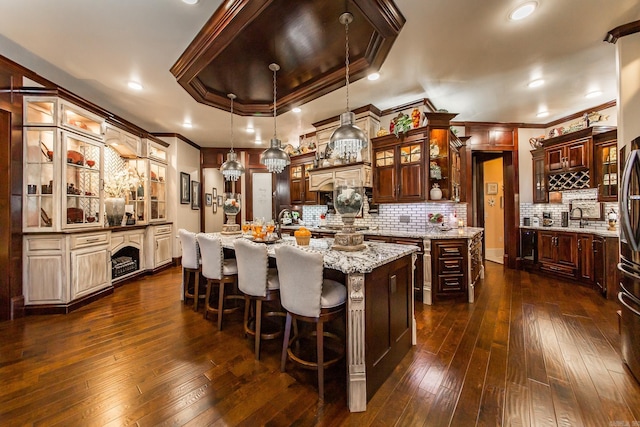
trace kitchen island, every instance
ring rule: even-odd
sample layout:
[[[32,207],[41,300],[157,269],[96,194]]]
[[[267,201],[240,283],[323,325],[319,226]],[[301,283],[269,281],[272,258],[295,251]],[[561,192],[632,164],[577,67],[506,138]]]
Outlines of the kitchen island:
[[[324,256],[324,265],[326,273],[339,272],[344,274],[347,293],[346,332],[347,376],[347,403],[351,412],[365,411],[367,401],[371,398],[416,341],[416,327],[414,314],[413,279],[415,258],[419,248],[415,246],[372,242],[367,242],[365,250],[354,252],[344,252],[332,250],[333,238],[311,239],[309,250],[321,252]],[[296,245],[294,237],[284,236],[281,242],[267,245],[269,256],[274,258],[277,245]],[[233,240],[243,237],[215,234],[221,237],[224,248],[233,249]]]
[[[417,245],[419,249],[415,270],[417,275],[414,282],[416,292],[425,304],[431,305],[434,300],[451,297],[465,296],[470,304],[475,301],[475,287],[480,279],[484,278],[484,270],[482,249],[483,229],[474,227],[464,227],[448,229],[438,226],[434,226],[407,232],[387,229],[369,229],[365,227],[358,232],[364,234],[365,241],[373,241]],[[342,228],[330,225],[329,227],[309,227],[314,236],[330,236]],[[290,225],[282,227],[282,233],[293,233],[300,226]]]

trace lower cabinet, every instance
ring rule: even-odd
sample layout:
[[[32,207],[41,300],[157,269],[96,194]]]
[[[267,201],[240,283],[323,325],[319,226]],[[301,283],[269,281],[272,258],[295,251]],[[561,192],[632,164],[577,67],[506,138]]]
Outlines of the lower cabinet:
[[[150,226],[147,230],[148,235],[147,237],[148,247],[152,249],[147,252],[147,265],[149,269],[156,269],[164,266],[172,262],[172,224],[166,224],[164,225]]]
[[[25,306],[66,306],[71,302],[111,287],[110,270],[109,231],[76,234],[69,234],[25,235],[24,239],[23,292],[25,299]]]
[[[432,276],[435,280],[434,287],[435,298],[456,295],[467,295],[468,290],[467,279],[468,248],[466,239],[449,239],[447,240],[433,240],[431,249],[432,255]]]
[[[535,271],[540,270],[546,273],[574,280],[580,283],[594,286],[598,292],[610,299],[616,299],[617,293],[618,274],[617,269],[619,250],[617,237],[607,236],[585,232],[566,232],[550,230],[521,229],[520,235],[521,241],[521,251],[520,256],[522,268]]]

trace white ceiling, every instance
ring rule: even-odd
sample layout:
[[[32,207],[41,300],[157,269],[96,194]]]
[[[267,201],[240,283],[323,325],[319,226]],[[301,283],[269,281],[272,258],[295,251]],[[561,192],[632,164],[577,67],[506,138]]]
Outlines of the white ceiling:
[[[455,120],[472,121],[544,123],[616,99],[615,46],[602,41],[607,31],[620,25],[640,19],[640,3],[636,0],[539,0],[536,12],[526,20],[515,22],[508,19],[509,11],[526,0],[395,0],[407,21],[380,71],[382,78],[373,82],[363,79],[350,85],[350,108],[371,104],[384,109],[428,97],[437,107],[459,113]],[[230,146],[230,113],[199,104],[180,87],[169,70],[222,1],[202,0],[193,7],[178,0],[117,0],[99,1],[77,0],[0,0],[0,53],[65,88],[151,132],[178,132],[201,146]],[[285,143],[297,144],[298,135],[314,130],[311,123],[340,114],[346,106],[346,93],[344,88],[302,106],[302,113],[287,112],[277,118],[278,137]],[[273,133],[273,118],[236,117],[234,121],[236,147],[252,147],[257,134],[266,146]],[[126,86],[130,79],[139,80],[144,86],[144,91],[134,92]],[[531,89],[526,84],[536,77],[546,81],[543,87]],[[595,90],[604,92],[599,98],[586,99],[585,94]],[[536,112],[548,109],[549,117],[537,118]],[[251,136],[243,129],[252,125],[257,133]],[[186,119],[193,123],[192,130],[181,127]]]

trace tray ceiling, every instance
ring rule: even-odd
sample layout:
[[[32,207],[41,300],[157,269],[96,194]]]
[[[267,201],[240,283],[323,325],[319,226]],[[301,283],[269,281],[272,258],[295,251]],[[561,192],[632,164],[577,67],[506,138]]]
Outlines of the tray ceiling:
[[[228,92],[238,95],[233,107],[236,113],[243,116],[273,114],[273,76],[267,65],[277,62],[281,68],[277,75],[277,112],[281,113],[320,97],[345,85],[345,28],[337,19],[346,10],[353,14],[354,20],[349,26],[350,81],[355,81],[380,68],[406,20],[392,1],[355,0],[346,2],[319,0],[230,0],[219,7],[171,69],[179,84],[198,102],[229,111]]]

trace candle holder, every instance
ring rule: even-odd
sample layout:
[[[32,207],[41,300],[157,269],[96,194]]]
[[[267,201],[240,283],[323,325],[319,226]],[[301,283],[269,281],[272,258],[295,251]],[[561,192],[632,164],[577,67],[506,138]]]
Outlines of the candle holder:
[[[237,224],[235,219],[241,208],[241,194],[237,193],[223,193],[223,211],[227,218],[227,223],[223,225],[221,234],[229,235],[242,233],[240,224]]]
[[[334,208],[341,216],[343,224],[342,232],[336,234],[332,248],[336,250],[347,251],[357,251],[365,249],[364,239],[364,235],[356,232],[354,224],[355,218],[362,208],[364,199],[364,193],[362,185],[354,180],[341,180],[339,179],[334,182]]]

